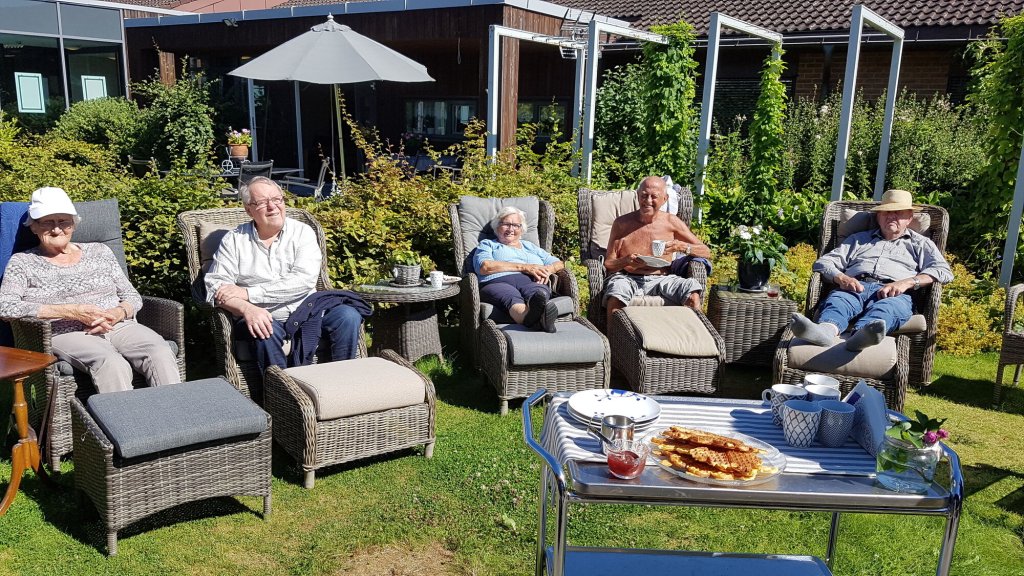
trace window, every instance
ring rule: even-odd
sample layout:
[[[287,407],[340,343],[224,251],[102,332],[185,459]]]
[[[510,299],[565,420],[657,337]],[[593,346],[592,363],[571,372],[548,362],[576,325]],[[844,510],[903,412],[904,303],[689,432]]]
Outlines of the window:
[[[67,79],[72,103],[104,96],[114,97],[124,95],[121,58],[122,54],[119,44],[92,41],[65,39],[65,55],[68,75]]]
[[[60,53],[57,38],[8,34],[0,34],[0,107],[5,113],[18,118],[22,125],[32,131],[44,131],[65,109],[63,81],[61,71]]]
[[[537,137],[551,137],[556,127],[563,137],[572,130],[567,129],[567,104],[555,102],[538,102],[522,101],[518,103],[517,118],[517,124],[521,125],[529,123],[538,125],[537,132]]]
[[[405,130],[412,133],[427,136],[457,137],[462,135],[468,123],[476,114],[476,103],[472,101],[460,100],[411,100],[406,102],[405,111]]]

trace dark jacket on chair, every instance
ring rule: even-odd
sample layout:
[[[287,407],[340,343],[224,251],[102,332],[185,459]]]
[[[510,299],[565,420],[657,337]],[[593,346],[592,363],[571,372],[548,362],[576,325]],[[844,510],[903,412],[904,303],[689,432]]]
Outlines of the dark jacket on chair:
[[[320,341],[322,317],[325,312],[339,305],[352,306],[364,319],[372,314],[372,307],[357,294],[351,291],[341,290],[326,290],[316,292],[308,296],[298,308],[289,315],[284,328],[291,341],[291,346],[287,366],[309,365]]]

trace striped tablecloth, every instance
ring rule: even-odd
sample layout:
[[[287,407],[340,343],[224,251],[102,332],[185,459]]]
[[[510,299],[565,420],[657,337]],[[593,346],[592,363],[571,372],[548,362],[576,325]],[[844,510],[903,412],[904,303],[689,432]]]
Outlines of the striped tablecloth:
[[[775,446],[787,457],[786,473],[875,476],[875,459],[853,440],[838,448],[826,448],[816,443],[809,448],[794,448],[786,443],[782,429],[772,424],[769,404],[758,401],[711,398],[655,396],[662,407],[660,418],[655,424],[638,434],[650,433],[675,425],[711,430],[725,434],[737,432],[751,436]],[[570,416],[567,410],[567,396],[555,396],[549,405],[541,435],[542,445],[564,465],[568,460],[605,461],[598,440],[586,432],[586,426]]]

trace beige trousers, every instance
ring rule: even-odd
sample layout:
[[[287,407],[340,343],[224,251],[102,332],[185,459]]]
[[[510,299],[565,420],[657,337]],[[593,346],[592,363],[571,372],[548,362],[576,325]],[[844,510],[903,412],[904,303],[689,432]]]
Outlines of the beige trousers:
[[[90,335],[82,331],[66,333],[54,336],[52,340],[53,353],[61,359],[67,361],[75,368],[89,374],[98,392],[102,393],[132,389],[133,369],[143,375],[150,386],[178,383],[181,379],[172,350],[164,339],[150,328],[131,320],[118,323],[110,332],[100,335]]]

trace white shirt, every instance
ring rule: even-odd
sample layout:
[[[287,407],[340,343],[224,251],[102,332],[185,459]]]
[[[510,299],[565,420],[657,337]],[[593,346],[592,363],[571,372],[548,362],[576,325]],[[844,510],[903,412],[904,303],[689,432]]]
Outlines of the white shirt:
[[[315,291],[321,267],[322,257],[314,231],[303,223],[287,217],[278,238],[267,248],[259,239],[253,222],[244,223],[225,235],[212,260],[210,270],[205,274],[206,302],[213,307],[216,290],[223,284],[234,284],[247,289],[249,302],[268,310],[276,321],[284,321],[308,295]]]

